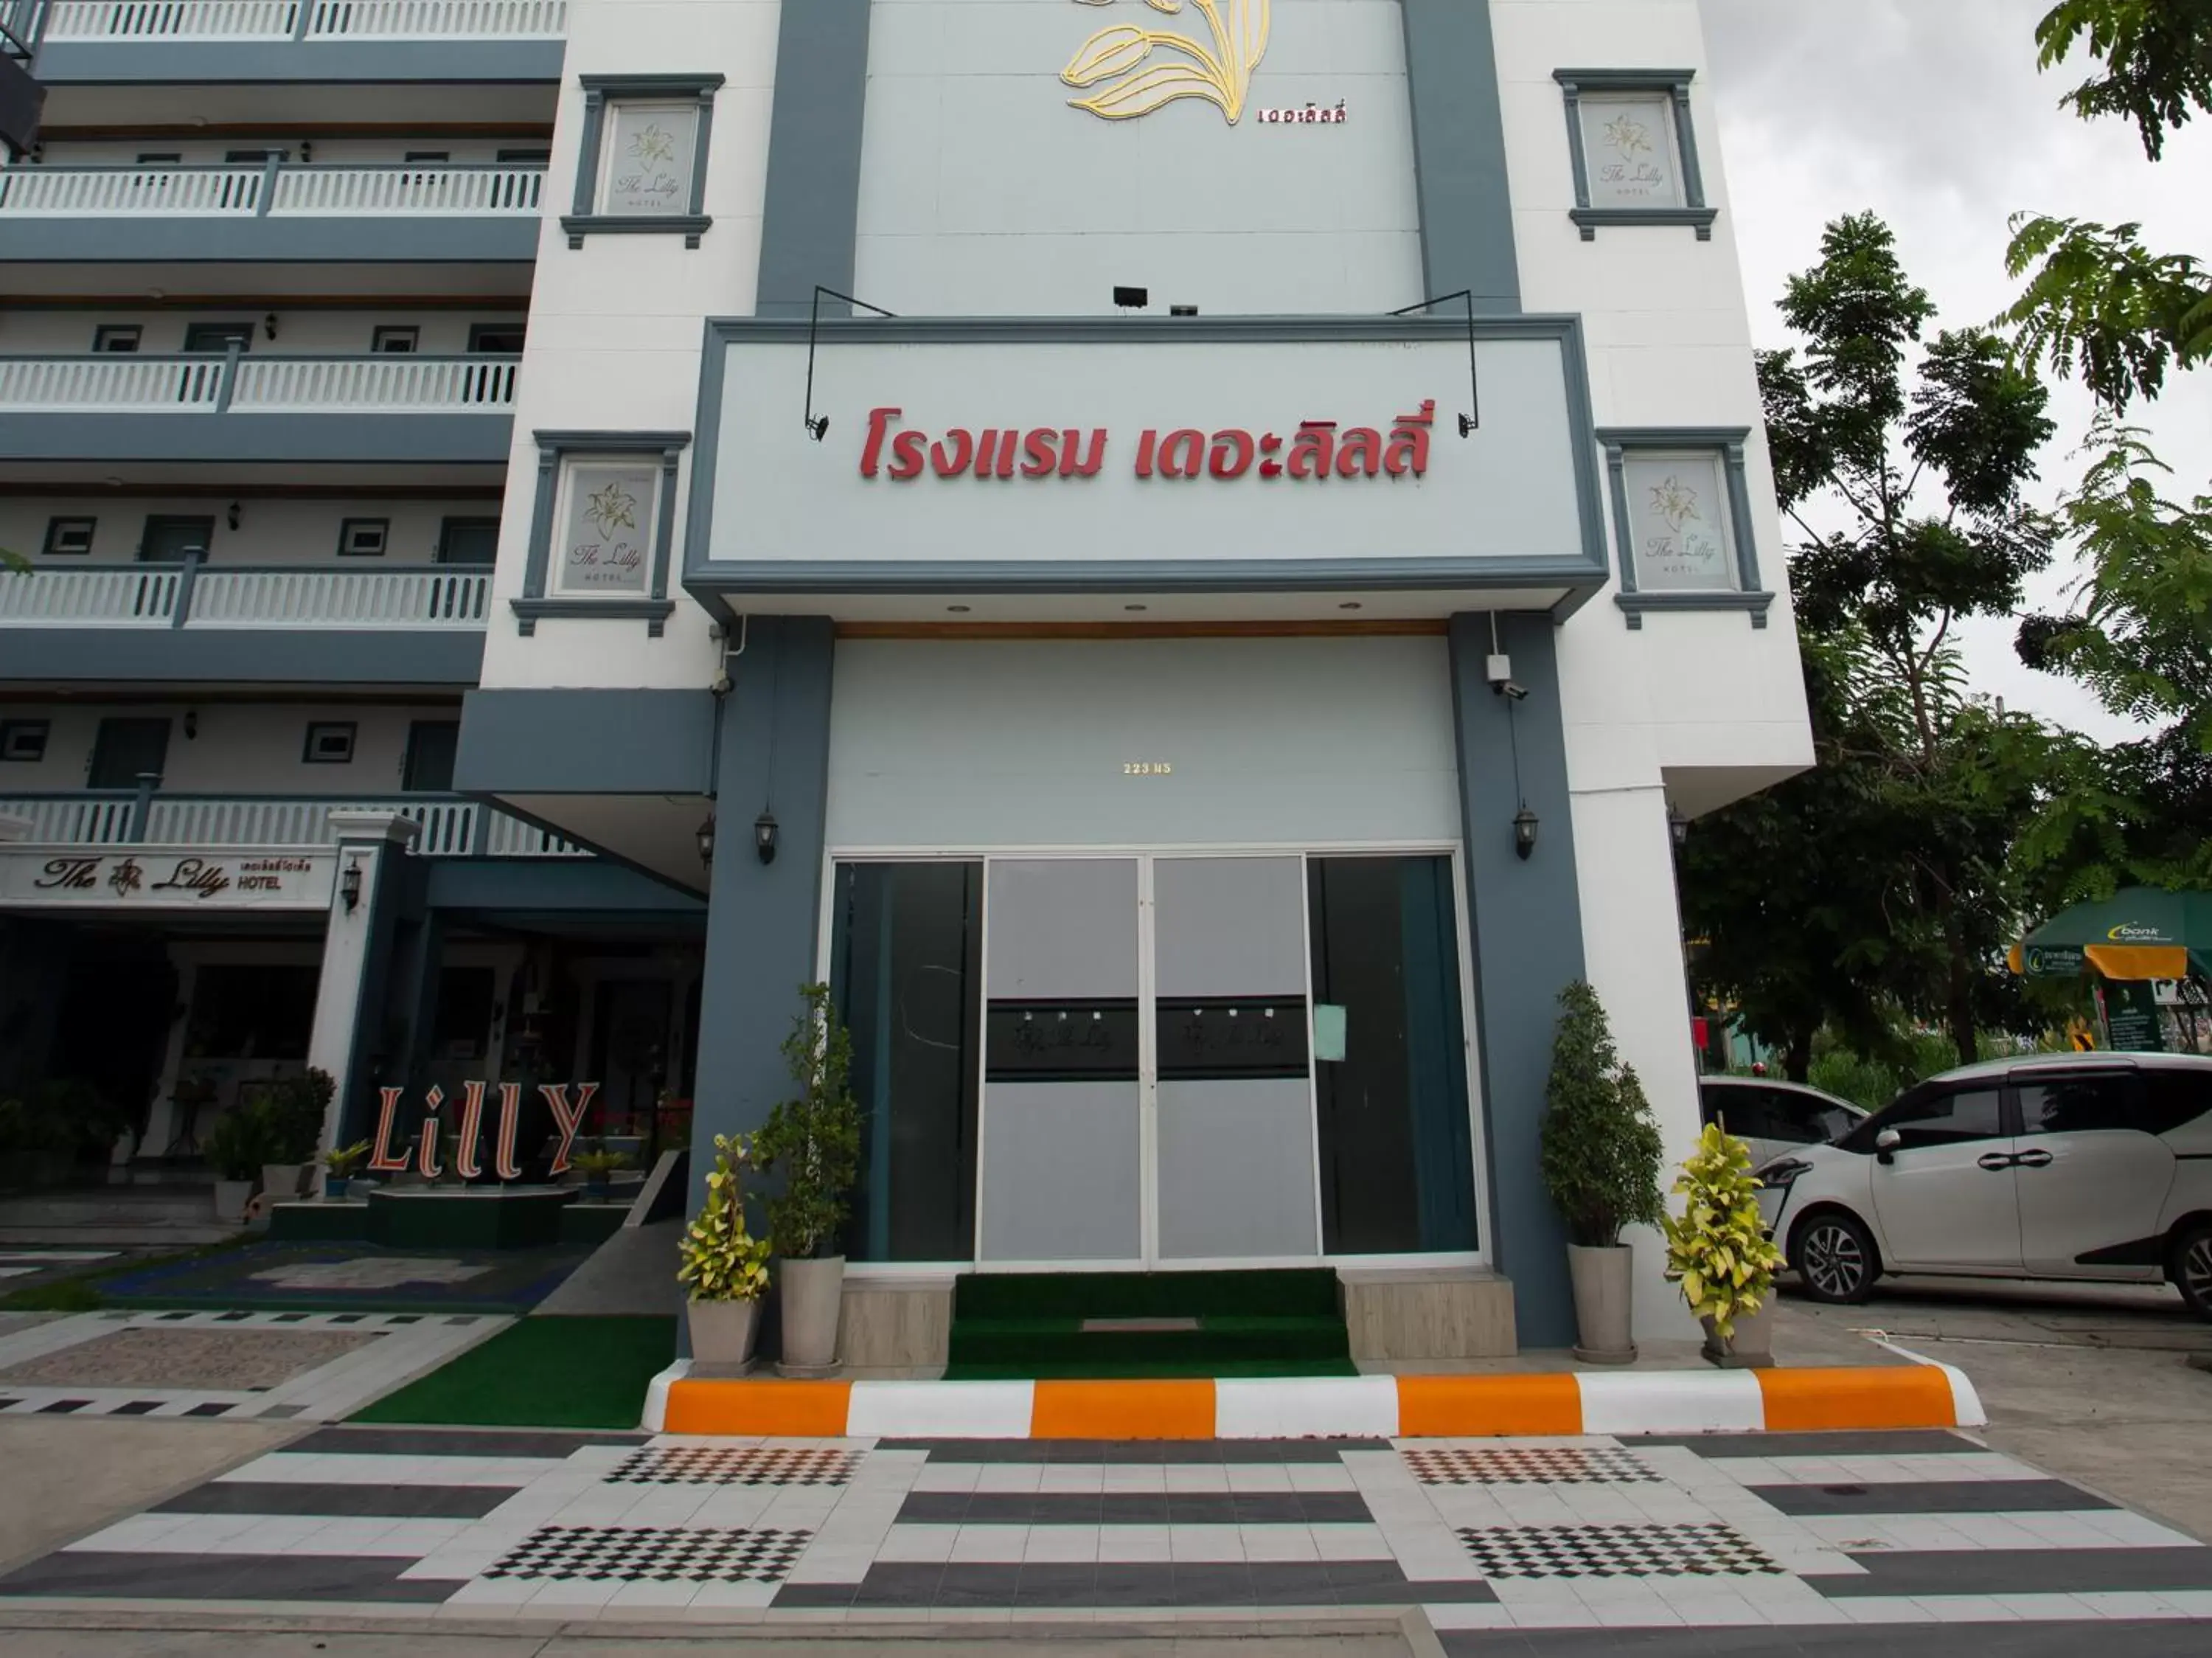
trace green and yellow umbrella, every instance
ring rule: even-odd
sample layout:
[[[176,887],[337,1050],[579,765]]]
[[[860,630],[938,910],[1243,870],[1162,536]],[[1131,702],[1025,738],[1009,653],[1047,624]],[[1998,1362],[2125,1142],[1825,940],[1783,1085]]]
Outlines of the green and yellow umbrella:
[[[2070,907],[2034,930],[2009,954],[2013,972],[2031,978],[2075,978],[2087,973],[2118,981],[2212,978],[2212,892],[2178,892],[2140,887],[2122,890],[2109,900]]]

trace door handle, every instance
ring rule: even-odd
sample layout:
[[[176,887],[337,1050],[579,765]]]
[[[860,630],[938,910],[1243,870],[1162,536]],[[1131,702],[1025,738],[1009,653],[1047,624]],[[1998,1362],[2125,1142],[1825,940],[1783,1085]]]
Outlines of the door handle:
[[[2006,1154],[1992,1154],[1983,1155],[1978,1161],[1978,1167],[1993,1172],[2002,1172],[2014,1167],[2014,1159]]]
[[[2045,1149],[2034,1149],[2028,1151],[2015,1155],[2012,1160],[2014,1166],[2037,1168],[2047,1167],[2055,1161],[2053,1154]]]

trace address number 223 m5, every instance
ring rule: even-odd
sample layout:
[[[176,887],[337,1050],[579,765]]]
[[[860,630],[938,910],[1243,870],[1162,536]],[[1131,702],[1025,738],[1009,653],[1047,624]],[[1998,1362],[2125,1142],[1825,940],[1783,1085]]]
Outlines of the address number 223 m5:
[[[1170,762],[1130,762],[1123,764],[1122,775],[1134,777],[1164,777],[1172,775],[1174,767]]]

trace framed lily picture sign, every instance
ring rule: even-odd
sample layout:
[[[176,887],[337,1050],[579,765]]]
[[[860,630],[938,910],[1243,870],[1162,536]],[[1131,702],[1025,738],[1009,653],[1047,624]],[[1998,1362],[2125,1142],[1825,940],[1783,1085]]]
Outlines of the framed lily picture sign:
[[[546,617],[641,618],[657,637],[674,607],[668,597],[668,569],[677,501],[677,474],[682,454],[690,442],[690,432],[538,432],[540,469],[523,594],[510,602],[526,637]]]
[[[583,75],[585,112],[573,210],[562,219],[572,248],[579,248],[593,234],[681,234],[686,247],[696,248],[712,222],[704,208],[714,98],[725,78],[717,74]]]

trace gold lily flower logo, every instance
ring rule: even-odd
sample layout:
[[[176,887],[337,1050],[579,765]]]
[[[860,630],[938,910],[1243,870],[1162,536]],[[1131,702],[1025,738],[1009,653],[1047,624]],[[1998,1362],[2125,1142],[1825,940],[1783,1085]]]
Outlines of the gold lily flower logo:
[[[1700,520],[1698,493],[1676,478],[1669,477],[1664,483],[1652,489],[1652,509],[1679,535],[1687,524]]]
[[[1604,129],[1607,143],[1626,159],[1632,161],[1638,155],[1652,151],[1649,129],[1645,124],[1625,113],[1615,117]]]
[[[611,538],[617,529],[635,529],[636,498],[616,482],[611,482],[605,488],[588,495],[583,515],[586,521],[595,525],[603,538]]]
[[[656,123],[647,125],[634,135],[629,145],[633,159],[647,163],[672,161],[674,154],[674,138],[670,131]]]
[[[1209,38],[1128,24],[1112,26],[1094,34],[1061,74],[1065,84],[1091,94],[1070,102],[1109,121],[1142,118],[1176,101],[1197,97],[1217,104],[1232,126],[1241,119],[1254,74],[1267,52],[1271,29],[1271,0],[1142,0],[1152,11],[1170,17],[1194,11],[1204,19]],[[1112,4],[1115,0],[1076,0],[1091,7]]]

